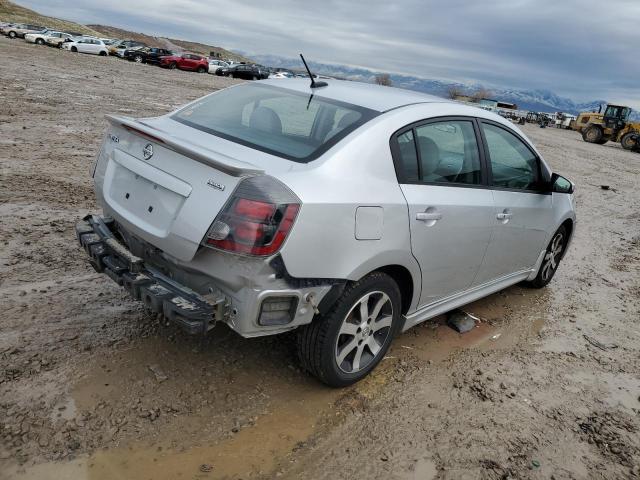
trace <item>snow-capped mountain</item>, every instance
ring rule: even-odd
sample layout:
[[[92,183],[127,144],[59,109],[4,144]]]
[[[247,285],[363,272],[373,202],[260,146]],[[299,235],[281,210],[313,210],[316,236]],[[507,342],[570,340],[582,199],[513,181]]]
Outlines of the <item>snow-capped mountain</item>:
[[[504,88],[486,87],[477,83],[464,83],[450,82],[396,74],[389,74],[394,86],[446,97],[448,90],[452,87],[456,87],[465,92],[471,93],[480,89],[485,89],[491,92],[491,96],[502,101],[518,104],[518,109],[545,112],[555,112],[559,111],[576,114],[582,111],[597,111],[601,104],[607,104],[606,100],[596,100],[584,103],[576,102],[569,98],[560,96],[550,91],[544,90],[524,90]],[[314,73],[340,78],[358,81],[372,82],[379,72],[361,68],[313,62],[308,62]],[[302,70],[301,60],[272,55],[251,55],[255,61],[264,65]]]

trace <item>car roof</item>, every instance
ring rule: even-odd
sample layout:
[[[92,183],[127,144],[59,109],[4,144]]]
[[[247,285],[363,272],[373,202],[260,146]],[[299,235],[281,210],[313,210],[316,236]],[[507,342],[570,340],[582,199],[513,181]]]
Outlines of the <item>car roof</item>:
[[[328,86],[314,89],[310,88],[310,79],[306,78],[291,78],[284,85],[281,80],[265,80],[260,83],[268,84],[297,91],[351,104],[378,111],[383,112],[396,108],[412,104],[421,103],[448,102],[448,100],[435,96],[409,90],[361,82],[327,79]]]

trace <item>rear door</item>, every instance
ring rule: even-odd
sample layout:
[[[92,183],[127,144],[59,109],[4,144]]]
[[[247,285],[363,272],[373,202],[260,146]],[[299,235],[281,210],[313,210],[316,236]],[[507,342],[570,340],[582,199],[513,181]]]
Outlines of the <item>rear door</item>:
[[[545,191],[540,160],[532,148],[516,132],[501,124],[483,120],[480,123],[484,140],[491,187],[495,203],[495,210],[493,220],[494,230],[491,244],[487,251],[486,257],[475,283],[480,284],[493,280],[522,272],[533,267],[545,245],[548,229],[552,222],[552,195]]]
[[[482,162],[483,151],[478,148],[479,130],[474,119],[466,117],[447,117],[434,119],[406,127],[394,136],[391,143],[399,181],[408,204],[412,251],[420,265],[422,273],[422,290],[419,305],[425,305],[464,290],[472,284],[481,264],[490,240],[493,225],[494,209],[492,193],[487,187],[487,174]]]

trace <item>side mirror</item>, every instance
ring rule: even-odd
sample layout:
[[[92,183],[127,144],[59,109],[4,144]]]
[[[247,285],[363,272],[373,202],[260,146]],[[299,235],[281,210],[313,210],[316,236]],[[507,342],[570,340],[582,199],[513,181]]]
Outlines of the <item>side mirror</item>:
[[[566,178],[553,172],[550,184],[550,189],[552,192],[570,194],[574,193],[574,186],[572,182]]]

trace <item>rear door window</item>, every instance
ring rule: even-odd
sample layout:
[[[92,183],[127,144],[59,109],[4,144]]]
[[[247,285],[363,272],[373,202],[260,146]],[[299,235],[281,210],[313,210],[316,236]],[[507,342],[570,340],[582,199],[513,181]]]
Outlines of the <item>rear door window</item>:
[[[482,169],[473,120],[452,119],[439,121],[432,121],[415,127],[396,136],[396,167],[401,181],[413,183],[478,185],[482,184]]]

